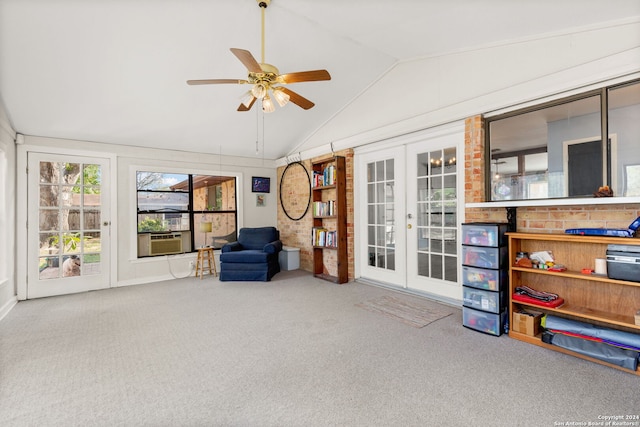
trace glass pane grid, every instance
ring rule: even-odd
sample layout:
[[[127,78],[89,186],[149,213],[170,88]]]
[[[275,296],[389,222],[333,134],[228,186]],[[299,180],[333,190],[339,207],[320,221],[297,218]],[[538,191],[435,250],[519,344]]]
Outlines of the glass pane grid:
[[[417,275],[436,279],[457,282],[457,161],[455,148],[417,154],[417,168],[418,174],[416,178],[417,198],[416,212],[418,213],[417,224]]]
[[[395,222],[394,211],[395,207],[394,192],[394,159],[385,160],[367,164],[367,229],[368,255],[369,253],[368,265],[379,268],[391,270],[395,270]]]
[[[101,249],[100,230],[100,216],[101,208],[100,191],[101,172],[100,165],[76,163],[44,162],[40,163],[39,225],[40,243],[38,266],[40,279],[54,279],[82,275],[88,272],[95,274],[100,272],[99,262]],[[85,260],[89,264],[84,266]]]

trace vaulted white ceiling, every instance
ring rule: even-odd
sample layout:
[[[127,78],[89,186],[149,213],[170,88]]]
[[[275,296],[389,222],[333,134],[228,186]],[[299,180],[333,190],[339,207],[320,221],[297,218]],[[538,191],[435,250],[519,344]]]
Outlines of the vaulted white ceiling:
[[[255,105],[251,112],[236,112],[246,86],[230,85],[187,86],[187,79],[227,78],[246,79],[246,69],[230,51],[231,47],[247,49],[260,61],[260,10],[256,0],[0,0],[0,97],[14,129],[21,134],[249,157],[255,157],[258,140],[258,155],[273,160],[299,150],[330,142],[312,136],[329,133],[334,138],[347,138],[379,124],[368,122],[368,112],[386,106],[367,103],[367,90],[397,67],[416,59],[452,53],[581,28],[640,16],[640,3],[636,0],[484,0],[273,0],[266,12],[266,62],[277,66],[282,73],[326,68],[331,73],[332,81],[299,83],[288,87],[317,104],[307,112],[292,104],[265,116]],[[359,122],[338,120],[342,111],[356,107],[362,112]],[[415,80],[398,84],[420,86],[423,76],[415,74]],[[411,110],[397,116],[414,116],[423,112]]]

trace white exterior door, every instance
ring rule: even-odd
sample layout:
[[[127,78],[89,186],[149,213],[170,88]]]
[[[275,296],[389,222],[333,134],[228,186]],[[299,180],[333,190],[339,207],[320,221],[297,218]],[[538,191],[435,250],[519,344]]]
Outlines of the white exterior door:
[[[459,153],[464,158],[463,149],[464,133],[457,126],[443,131],[421,134],[389,148],[366,152],[357,156],[358,180],[359,242],[358,271],[361,278],[393,286],[414,290],[447,300],[462,301],[461,286],[458,282],[459,273],[459,225],[464,217],[464,186],[464,163],[459,160]]]
[[[462,191],[463,172],[458,177],[458,170],[464,171],[463,163],[459,162],[457,144],[459,135],[448,135],[424,142],[407,145],[407,220],[407,282],[409,288],[448,299],[462,300],[461,287],[458,283],[459,271],[459,224],[462,217],[464,193]]]
[[[108,159],[30,152],[28,156],[28,187],[27,298],[35,298],[100,289],[109,287],[110,260],[109,163]]]
[[[359,187],[360,223],[359,227],[360,237],[359,249],[361,256],[360,276],[404,288],[406,282],[405,259],[405,207],[404,168],[405,160],[403,147],[367,153],[359,158]]]

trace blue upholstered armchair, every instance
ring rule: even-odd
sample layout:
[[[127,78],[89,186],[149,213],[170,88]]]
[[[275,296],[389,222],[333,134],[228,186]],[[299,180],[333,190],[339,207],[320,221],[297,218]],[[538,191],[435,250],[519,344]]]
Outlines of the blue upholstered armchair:
[[[240,228],[237,241],[223,245],[220,256],[220,281],[270,281],[273,276],[280,271],[278,254],[282,249],[282,243],[279,239],[279,231],[274,227],[262,227],[258,228]]]

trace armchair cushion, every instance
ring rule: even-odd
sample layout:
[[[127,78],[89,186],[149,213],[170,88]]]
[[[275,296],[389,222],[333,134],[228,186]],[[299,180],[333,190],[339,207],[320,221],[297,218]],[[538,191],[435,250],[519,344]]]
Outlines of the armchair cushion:
[[[262,227],[258,228],[243,228],[240,230],[237,242],[241,245],[243,249],[256,250],[263,250],[266,244],[279,240],[279,231],[274,227]]]
[[[281,251],[283,246],[281,241],[280,240],[276,240],[265,245],[263,249],[264,252],[274,254],[272,253],[277,253]]]
[[[224,245],[221,249],[221,252],[226,253],[224,252],[240,251],[243,249],[241,245],[236,241],[237,242],[228,243]]]
[[[244,250],[240,251],[224,252],[220,257],[222,262],[237,263],[249,264],[260,263],[266,263],[270,254],[261,250]]]

